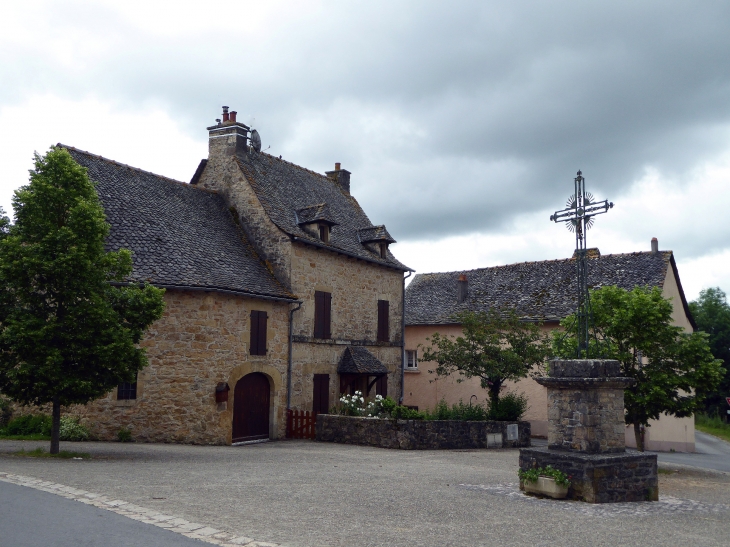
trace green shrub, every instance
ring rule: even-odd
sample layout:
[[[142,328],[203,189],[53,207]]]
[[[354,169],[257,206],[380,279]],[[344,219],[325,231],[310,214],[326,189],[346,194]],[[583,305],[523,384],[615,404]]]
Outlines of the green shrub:
[[[532,483],[537,482],[539,476],[550,477],[555,479],[556,484],[566,487],[570,487],[572,476],[569,476],[565,473],[548,465],[543,468],[535,468],[525,471],[520,469],[518,472],[519,479],[524,482],[528,482]]]
[[[12,404],[10,400],[0,395],[0,431],[7,425],[11,418],[12,414]]]
[[[130,442],[132,441],[132,437],[131,432],[129,429],[122,427],[118,432],[117,437],[119,442]]]
[[[29,415],[20,416],[9,421],[7,425],[3,430],[3,434],[8,436],[15,435],[20,436],[38,434],[48,436],[51,434],[52,424],[52,417],[42,414],[33,414]]]
[[[70,441],[74,442],[87,441],[89,438],[89,429],[80,423],[80,419],[78,417],[68,416],[62,416],[60,424],[60,440],[65,441]]]
[[[490,399],[488,414],[490,420],[507,421],[516,421],[520,420],[528,408],[528,398],[523,394],[519,394],[511,392],[500,397],[497,405],[494,405]]]

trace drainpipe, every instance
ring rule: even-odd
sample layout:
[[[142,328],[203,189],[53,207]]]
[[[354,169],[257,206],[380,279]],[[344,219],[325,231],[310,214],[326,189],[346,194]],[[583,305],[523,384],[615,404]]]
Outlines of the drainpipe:
[[[292,373],[292,363],[293,341],[293,316],[294,312],[300,309],[303,303],[302,301],[299,301],[297,307],[289,310],[289,326],[288,349],[287,385],[287,410],[291,409],[291,395]]]
[[[405,358],[406,360],[405,353],[405,280],[411,276],[413,272],[409,270],[408,274],[403,279],[402,302],[402,326],[401,349],[401,381],[399,403],[402,405],[404,401],[404,384]]]

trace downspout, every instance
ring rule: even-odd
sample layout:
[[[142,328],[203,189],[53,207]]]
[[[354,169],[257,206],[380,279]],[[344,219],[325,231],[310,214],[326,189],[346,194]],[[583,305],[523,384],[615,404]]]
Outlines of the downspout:
[[[402,320],[401,353],[401,381],[399,403],[402,405],[404,401],[404,397],[405,359],[406,359],[405,354],[405,281],[412,275],[413,271],[409,271],[407,275],[403,277],[402,304]]]
[[[303,303],[302,301],[299,301],[297,307],[289,310],[289,325],[288,348],[287,386],[287,410],[291,409],[291,396],[292,374],[292,365],[293,357],[292,359],[293,345],[293,316],[294,312],[300,309]]]

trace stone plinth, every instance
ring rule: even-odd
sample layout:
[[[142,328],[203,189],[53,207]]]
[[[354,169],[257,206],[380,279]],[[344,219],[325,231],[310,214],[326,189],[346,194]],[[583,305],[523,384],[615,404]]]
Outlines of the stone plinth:
[[[658,500],[657,456],[625,451],[624,390],[636,381],[620,376],[620,364],[613,360],[555,360],[550,363],[550,377],[536,380],[548,390],[548,448],[520,449],[520,469],[542,468],[549,465],[571,476],[571,485],[567,497],[597,503]]]
[[[571,485],[568,492],[568,499],[577,499],[592,503],[658,501],[657,456],[635,452],[591,454],[561,451],[541,447],[520,449],[520,469],[540,468],[549,465],[571,476]]]
[[[624,389],[634,383],[633,379],[620,377],[620,367],[618,361],[600,360],[557,360],[550,363],[550,377],[536,380],[542,385],[548,388],[548,445],[550,449],[569,450],[588,453],[625,452]]]
[[[530,422],[434,420],[398,420],[318,414],[316,426],[316,440],[321,441],[372,446],[385,448],[417,450],[432,449],[505,448],[530,447]]]

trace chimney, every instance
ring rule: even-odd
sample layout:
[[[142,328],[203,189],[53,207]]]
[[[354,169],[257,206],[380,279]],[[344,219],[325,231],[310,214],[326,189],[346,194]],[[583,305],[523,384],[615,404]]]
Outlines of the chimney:
[[[654,236],[651,240],[651,252],[653,253],[657,253],[659,252],[658,245],[658,239],[655,237]]]
[[[464,274],[460,274],[457,281],[457,303],[463,303],[467,299],[468,293],[468,285],[467,276]]]
[[[327,177],[337,182],[346,193],[350,194],[350,177],[351,173],[347,170],[341,169],[341,163],[336,162],[334,171],[326,172]]]
[[[217,120],[217,124],[206,129],[209,131],[209,151],[208,162],[214,162],[224,160],[234,155],[242,155],[248,153],[248,143],[249,127],[237,121],[237,112],[232,110],[229,114],[229,107],[223,105],[222,123]]]

